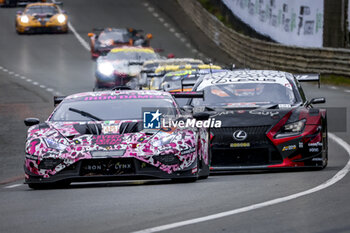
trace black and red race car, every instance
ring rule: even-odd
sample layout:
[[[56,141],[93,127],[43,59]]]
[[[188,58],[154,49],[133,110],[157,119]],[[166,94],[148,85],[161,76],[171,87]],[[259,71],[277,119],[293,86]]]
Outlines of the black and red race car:
[[[245,170],[256,169],[260,170],[271,169],[294,168],[312,168],[321,169],[327,166],[328,159],[327,126],[326,109],[313,108],[313,104],[325,103],[325,98],[315,98],[307,101],[299,81],[319,81],[319,75],[293,75],[289,73],[277,71],[251,70],[240,70],[238,71],[227,71],[209,74],[199,79],[194,87],[193,91],[204,91],[205,98],[189,100],[188,105],[184,107],[187,111],[200,112],[207,112],[211,117],[221,121],[221,128],[211,128],[211,171],[218,171]]]
[[[91,55],[93,59],[97,58],[101,55],[106,55],[110,50],[114,48],[128,45],[133,46],[137,46],[150,47],[150,41],[152,38],[152,34],[148,33],[145,37],[142,30],[138,30],[131,28],[107,28],[103,29],[93,29],[93,32],[87,33],[90,38]]]

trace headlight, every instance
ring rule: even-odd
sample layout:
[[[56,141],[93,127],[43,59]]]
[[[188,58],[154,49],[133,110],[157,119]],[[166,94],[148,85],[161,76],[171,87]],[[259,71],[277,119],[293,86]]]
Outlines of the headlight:
[[[61,14],[57,16],[57,20],[59,23],[63,23],[67,20],[66,19],[65,15]]]
[[[114,70],[114,68],[112,64],[108,63],[100,63],[97,68],[100,73],[106,76],[109,76],[113,74]]]
[[[22,15],[20,19],[22,23],[28,23],[29,21],[29,19],[27,15],[23,15],[23,17]]]
[[[277,135],[276,134],[276,138],[286,137],[290,136],[294,136],[300,134],[304,130],[306,119],[302,119],[302,120],[295,122],[284,125]]]
[[[49,138],[46,138],[44,139],[47,146],[47,147],[52,148],[58,150],[65,150],[67,146],[58,142],[54,140]]]
[[[176,136],[177,135],[171,135],[163,137],[162,138],[153,142],[152,143],[152,144],[154,147],[158,147],[163,146],[170,143]]]

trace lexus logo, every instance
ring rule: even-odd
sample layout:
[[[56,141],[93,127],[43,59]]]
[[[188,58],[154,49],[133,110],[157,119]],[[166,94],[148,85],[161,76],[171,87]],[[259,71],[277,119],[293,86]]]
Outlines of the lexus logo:
[[[242,141],[246,139],[248,135],[245,131],[241,130],[238,130],[233,133],[233,138],[238,141]]]

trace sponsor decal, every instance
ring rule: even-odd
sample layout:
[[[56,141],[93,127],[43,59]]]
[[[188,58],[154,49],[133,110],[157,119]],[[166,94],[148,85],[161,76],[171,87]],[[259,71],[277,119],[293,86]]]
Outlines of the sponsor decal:
[[[97,135],[92,138],[95,139],[97,145],[110,145],[121,144],[122,142],[123,136],[121,135]]]
[[[196,167],[192,169],[192,174],[196,173],[198,171],[198,167]]]
[[[310,147],[314,147],[323,146],[323,143],[321,142],[318,142],[314,143],[309,143],[308,146]]]
[[[315,147],[311,148],[309,148],[309,152],[314,152],[312,153],[319,152],[319,148]]]
[[[294,150],[298,147],[295,145],[290,145],[288,146],[284,146],[282,150],[283,151],[289,151]]]
[[[279,112],[275,111],[270,111],[256,110],[252,110],[248,112],[251,114],[256,115],[261,115],[266,116],[270,115],[272,117],[279,114]]]
[[[108,126],[103,126],[102,130],[103,134],[117,134],[119,133],[119,129],[118,125],[106,125]]]
[[[250,143],[248,142],[244,142],[240,143],[230,143],[230,147],[235,148],[241,148],[250,147]]]
[[[233,134],[233,138],[237,141],[244,141],[248,136],[248,135],[245,131],[241,130],[236,130]]]
[[[291,108],[291,105],[289,104],[278,104],[278,108],[280,109],[287,108]]]
[[[323,158],[313,158],[312,161],[323,161]]]
[[[158,95],[138,95],[134,94],[136,95],[117,95],[99,96],[92,96],[86,97],[82,100],[86,101],[90,101],[107,100],[117,100],[134,99],[164,99],[165,97],[166,96]]]
[[[303,142],[299,142],[299,148],[303,148],[304,146]]]

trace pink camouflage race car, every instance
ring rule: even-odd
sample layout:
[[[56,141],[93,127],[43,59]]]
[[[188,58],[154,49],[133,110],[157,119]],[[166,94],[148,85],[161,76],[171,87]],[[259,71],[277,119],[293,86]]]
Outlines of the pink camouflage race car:
[[[199,178],[207,178],[209,174],[209,161],[208,146],[209,136],[207,128],[187,127],[163,127],[160,119],[187,119],[204,120],[209,118],[205,115],[197,114],[186,116],[182,114],[173,96],[167,92],[155,91],[113,90],[112,91],[90,92],[76,94],[65,97],[55,97],[54,101],[57,106],[44,124],[35,118],[27,118],[24,122],[29,127],[25,147],[25,182],[31,188],[39,188],[54,187],[58,185],[67,185],[75,181],[89,181],[104,180],[164,178],[182,182],[195,181]],[[178,97],[188,98],[191,93],[177,93]]]

